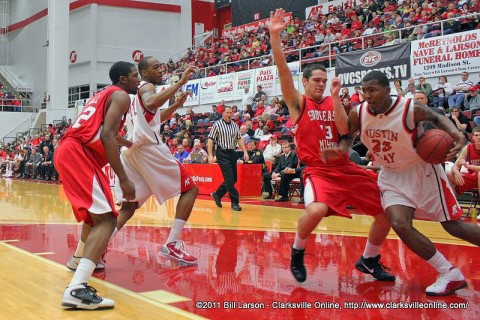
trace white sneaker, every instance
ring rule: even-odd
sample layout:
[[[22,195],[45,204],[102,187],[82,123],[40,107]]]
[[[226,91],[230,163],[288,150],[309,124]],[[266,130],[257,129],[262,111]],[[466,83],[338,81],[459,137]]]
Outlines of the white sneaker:
[[[72,286],[67,288],[64,292],[61,305],[70,308],[84,309],[91,310],[102,308],[113,308],[115,305],[115,301],[101,297],[96,294],[97,290],[92,287],[87,285],[87,283],[83,283],[81,284]]]
[[[466,287],[467,285],[463,275],[457,267],[451,267],[449,271],[444,274],[440,274],[437,278],[436,282],[426,288],[426,294],[430,296],[443,296],[451,294],[458,290]]]
[[[80,259],[83,257],[77,257],[73,255],[72,255],[68,261],[66,265],[70,270],[74,271],[77,269],[79,262],[80,264]],[[104,260],[105,254],[106,253],[104,253],[97,264],[95,270],[100,270],[105,269],[106,261]]]

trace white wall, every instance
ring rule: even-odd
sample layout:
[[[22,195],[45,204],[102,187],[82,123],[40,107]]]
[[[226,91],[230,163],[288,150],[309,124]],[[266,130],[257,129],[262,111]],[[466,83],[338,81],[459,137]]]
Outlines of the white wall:
[[[32,115],[31,113],[25,112],[1,112],[0,123],[0,138],[1,138],[5,137],[8,133],[10,137],[11,136],[15,137],[15,134],[9,134],[11,130],[15,129],[17,126],[21,124],[28,119],[31,119]]]

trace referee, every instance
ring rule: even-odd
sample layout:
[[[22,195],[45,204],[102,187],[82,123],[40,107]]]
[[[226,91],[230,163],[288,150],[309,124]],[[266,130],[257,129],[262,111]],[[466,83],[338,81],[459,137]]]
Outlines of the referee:
[[[214,161],[213,151],[214,149],[214,141],[216,144],[216,157],[224,178],[224,182],[219,187],[216,192],[211,194],[217,206],[222,208],[221,199],[228,191],[231,201],[231,208],[235,211],[241,211],[239,204],[239,194],[234,185],[237,180],[237,159],[235,150],[238,143],[244,153],[244,160],[248,161],[249,157],[243,140],[240,134],[238,125],[231,119],[233,111],[231,107],[225,107],[223,115],[221,119],[214,123],[208,137],[208,147],[209,163],[213,165]]]

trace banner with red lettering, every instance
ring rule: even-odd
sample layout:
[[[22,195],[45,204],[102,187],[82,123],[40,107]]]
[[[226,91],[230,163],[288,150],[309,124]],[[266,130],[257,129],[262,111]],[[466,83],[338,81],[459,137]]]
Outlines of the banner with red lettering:
[[[200,100],[200,104],[215,104],[218,102],[216,99],[217,76],[212,77],[202,78],[200,81],[200,87],[199,92]]]
[[[245,93],[243,88],[248,87],[250,88],[250,92],[255,92],[254,84],[255,74],[255,70],[248,70],[244,71],[236,72],[235,75],[236,75],[234,89],[234,99],[237,100],[241,100],[243,97],[244,93]]]
[[[410,42],[396,45],[374,48],[374,49],[354,51],[337,55],[335,70],[337,75],[341,80],[344,87],[348,87],[360,85],[363,77],[368,73],[375,70],[383,72],[387,76],[390,81],[397,79],[407,80],[410,76]]]
[[[309,20],[313,18],[316,18],[319,14],[321,15],[325,15],[329,13],[334,11],[334,8],[339,8],[341,12],[343,10],[347,7],[354,7],[355,5],[355,0],[335,0],[333,1],[326,2],[315,6],[308,7],[305,9],[306,15],[306,19]]]
[[[458,74],[464,71],[471,72],[478,72],[480,69],[480,30],[473,30],[464,32],[447,35],[440,37],[429,38],[411,42],[411,55],[410,62],[412,70],[412,76],[416,78],[421,76],[428,77],[453,74]]]
[[[217,101],[223,100],[228,101],[234,100],[233,99],[234,95],[234,91],[235,73],[230,73],[228,74],[224,74],[217,76],[217,93],[216,97]]]
[[[229,38],[237,34],[243,34],[244,32],[248,32],[252,31],[254,32],[260,27],[268,26],[269,18],[265,19],[264,19],[245,24],[227,29],[222,31],[222,38]],[[293,18],[292,19],[292,14],[290,11],[286,16],[285,20],[290,22]]]
[[[268,98],[274,95],[275,95],[275,87],[276,67],[274,66],[269,66],[271,67],[267,67],[255,69],[255,86],[261,85],[262,87],[262,91],[264,91]]]

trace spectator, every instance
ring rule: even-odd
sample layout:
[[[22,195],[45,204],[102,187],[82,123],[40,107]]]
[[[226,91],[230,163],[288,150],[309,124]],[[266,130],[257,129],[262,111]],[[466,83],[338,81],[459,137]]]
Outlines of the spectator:
[[[423,92],[428,96],[433,90],[432,91],[432,86],[428,83],[426,81],[424,77],[420,77],[419,79],[419,83],[420,84],[416,85],[416,90],[419,90]]]
[[[260,101],[263,94],[264,95],[266,96],[265,92],[262,91],[262,87],[261,85],[257,85],[257,92],[254,97],[253,100],[256,102]]]
[[[247,152],[249,157],[249,161],[245,161],[242,157],[242,159],[238,161],[241,163],[252,164],[265,164],[264,158],[262,153],[259,149],[258,151],[256,143],[254,140],[250,140],[247,146]]]
[[[400,79],[395,79],[394,81],[394,85],[395,91],[398,97],[399,96],[405,96],[405,93],[403,89],[402,88],[402,83]]]
[[[454,107],[450,109],[450,114],[449,118],[452,123],[456,126],[458,130],[463,132],[468,141],[468,133],[471,133],[472,130],[469,119],[464,115],[459,107]]]
[[[45,147],[48,147],[48,151],[53,152],[53,145],[51,141],[50,135],[51,134],[47,133],[42,141],[39,146],[40,150],[42,150],[42,154],[45,158]]]
[[[270,101],[270,104],[265,108],[264,112],[269,114],[272,115],[272,114],[276,116],[276,114],[279,108],[278,99],[277,97],[272,97]]]
[[[183,163],[183,161],[189,154],[185,149],[183,145],[178,145],[177,148],[177,150],[174,155],[177,160],[181,163]]]
[[[282,150],[281,146],[277,143],[277,137],[274,135],[270,135],[269,142],[264,151],[263,154],[265,160],[269,160],[275,163],[277,162],[277,157],[281,154]]]
[[[288,116],[289,114],[288,108],[284,100],[280,100],[278,104],[279,104],[279,109],[277,111],[277,115],[280,116]]]
[[[259,100],[257,103],[255,112],[254,117],[254,119],[256,119],[260,118],[265,111],[266,107],[264,105],[264,100]]]
[[[365,101],[365,99],[360,86],[355,86],[354,91],[354,92],[351,97],[350,102],[351,106],[355,106]],[[401,87],[401,81],[400,83],[400,89]]]
[[[25,166],[23,173],[24,178],[31,178],[29,177],[35,178],[37,174],[39,165],[42,161],[42,157],[40,153],[36,150],[38,149],[34,147],[35,148],[32,148],[30,157]]]
[[[218,112],[218,109],[216,105],[212,105],[212,111],[209,115],[209,120],[212,122],[214,122],[218,120],[222,117],[221,113]]]
[[[448,104],[450,108],[457,107],[462,108],[466,93],[468,93],[471,87],[474,85],[472,81],[468,80],[469,76],[468,72],[464,71],[461,75],[461,81],[457,82],[457,84],[452,88],[454,89],[456,93],[451,95],[449,99],[448,100]]]
[[[240,138],[244,140],[244,144],[247,145],[250,141],[251,138],[250,137],[247,132],[247,127],[245,125],[241,125],[239,130],[240,132]]]
[[[185,138],[185,134],[184,137],[184,139],[182,141],[182,146],[183,146],[185,151],[189,153],[191,151],[190,144],[190,140],[189,138]]]
[[[244,91],[244,93],[242,99],[242,106],[244,109],[247,105],[251,105],[250,106],[253,104],[254,97],[253,93],[250,92],[249,87],[250,86],[245,86]]]
[[[464,104],[466,110],[470,110],[474,113],[478,110],[480,109],[480,105],[479,86],[474,86],[470,88],[470,93],[467,93],[465,97]]]
[[[50,151],[49,147],[44,145],[43,150],[43,160],[40,165],[40,175],[39,180],[51,180],[51,175],[53,172],[53,151]],[[52,144],[52,148],[53,150],[53,146]]]
[[[414,84],[410,83],[408,86],[408,92],[405,94],[404,98],[405,96],[405,98],[414,99],[414,96],[416,89]]]
[[[193,147],[193,148],[189,154],[184,158],[183,163],[191,163],[204,164],[208,163],[208,155],[206,151],[202,148],[201,143],[200,141],[195,141]]]
[[[223,114],[225,107],[225,101],[226,100],[222,99],[219,104],[216,105],[217,111],[220,115]]]
[[[453,91],[453,86],[447,81],[447,77],[443,75],[439,77],[439,81],[437,85],[435,87],[433,93],[434,97],[433,100],[433,104],[435,107],[439,107],[443,108],[449,97],[452,95]]]
[[[272,180],[279,178],[283,179],[284,185],[282,186],[282,190],[279,190],[279,195],[281,195],[280,201],[288,201],[288,187],[291,180],[296,177],[295,174],[285,173],[285,168],[290,173],[289,169],[295,169],[298,164],[298,158],[296,154],[291,151],[291,147],[290,143],[286,142],[281,146],[283,153],[279,158],[278,162],[275,167],[272,173],[266,172],[263,176],[263,192],[268,194],[264,199],[272,199],[273,197]],[[267,150],[265,150],[264,156],[265,158],[265,153]]]
[[[173,138],[174,136],[174,132],[171,131],[169,126],[168,125],[164,125],[162,134],[168,139],[166,140],[169,140]]]

